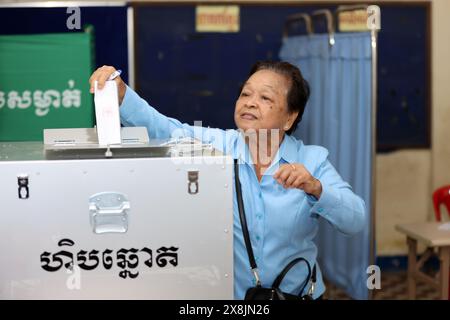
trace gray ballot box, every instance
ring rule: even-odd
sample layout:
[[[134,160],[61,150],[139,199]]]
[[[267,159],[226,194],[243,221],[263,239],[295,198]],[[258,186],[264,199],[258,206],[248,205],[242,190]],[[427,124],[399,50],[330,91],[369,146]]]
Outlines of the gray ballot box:
[[[102,147],[95,143],[95,129],[45,130],[43,142],[0,142],[0,299],[233,299],[233,209],[232,160],[209,146],[192,140],[149,141],[145,128],[122,128],[122,145]]]

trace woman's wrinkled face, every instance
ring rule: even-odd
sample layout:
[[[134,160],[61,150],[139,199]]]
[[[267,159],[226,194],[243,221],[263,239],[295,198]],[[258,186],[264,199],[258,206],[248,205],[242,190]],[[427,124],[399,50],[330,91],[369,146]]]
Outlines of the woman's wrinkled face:
[[[290,87],[290,82],[286,77],[271,70],[261,70],[254,73],[246,82],[236,103],[234,116],[237,127],[242,130],[246,131],[250,129],[257,131],[260,129],[279,129],[281,134],[288,130],[292,125],[295,120],[298,113],[291,113],[288,111],[287,98],[288,91]]]

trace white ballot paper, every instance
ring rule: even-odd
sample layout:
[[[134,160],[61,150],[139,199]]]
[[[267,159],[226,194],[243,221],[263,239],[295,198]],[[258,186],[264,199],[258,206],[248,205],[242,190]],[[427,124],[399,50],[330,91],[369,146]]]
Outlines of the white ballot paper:
[[[94,97],[96,120],[97,125],[96,126],[98,137],[98,141],[99,145],[104,146],[121,143],[121,138],[118,96],[118,89],[115,81],[106,81],[104,88],[100,90],[97,87],[97,80],[94,86]]]

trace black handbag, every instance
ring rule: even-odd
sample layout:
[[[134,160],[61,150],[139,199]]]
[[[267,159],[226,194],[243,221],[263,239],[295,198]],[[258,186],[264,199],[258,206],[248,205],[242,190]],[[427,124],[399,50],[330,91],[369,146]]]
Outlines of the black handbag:
[[[314,291],[316,279],[316,267],[315,264],[312,271],[309,263],[306,259],[299,257],[291,261],[281,272],[275,279],[270,288],[262,287],[258,272],[257,265],[254,256],[246,220],[243,202],[241,186],[239,178],[239,168],[237,159],[234,159],[235,179],[235,186],[240,220],[244,238],[244,240],[252,272],[255,278],[256,283],[256,287],[250,287],[246,292],[244,300],[313,300],[312,295]],[[300,291],[300,295],[295,295],[283,292],[279,288],[282,281],[291,268],[299,262],[303,262],[306,264],[308,271],[308,277]],[[301,295],[307,285],[311,280],[311,287],[306,295]]]

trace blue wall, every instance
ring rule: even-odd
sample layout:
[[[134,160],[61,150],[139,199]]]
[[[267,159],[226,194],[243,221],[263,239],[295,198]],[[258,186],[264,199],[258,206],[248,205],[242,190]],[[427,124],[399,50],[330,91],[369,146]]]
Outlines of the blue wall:
[[[310,13],[325,6],[285,6],[241,5],[241,29],[239,33],[195,33],[195,6],[188,5],[170,6],[152,5],[137,7],[136,40],[137,86],[140,94],[163,113],[192,124],[194,120],[202,120],[204,125],[225,128],[234,128],[233,115],[234,104],[240,87],[253,63],[261,59],[278,59],[283,26],[286,16],[300,12]],[[379,103],[377,128],[378,136],[378,151],[384,151],[409,147],[429,147],[429,112],[428,99],[430,92],[427,70],[427,10],[425,6],[409,4],[405,6],[388,5],[381,6],[382,30],[379,35],[378,99]],[[315,25],[317,32],[325,31],[324,25]],[[336,6],[328,6],[333,11]]]
[[[124,72],[124,78],[128,80],[127,27],[127,11],[126,7],[81,7],[81,22],[82,28],[86,25],[91,25],[94,27],[95,47],[95,60],[97,66],[108,65],[112,65],[120,67]],[[0,34],[4,35],[21,34],[55,33],[76,32],[67,29],[66,22],[70,14],[66,13],[67,8],[0,8]]]
[[[225,128],[234,128],[233,109],[239,89],[253,63],[261,59],[278,59],[283,26],[286,16],[300,12],[308,13],[325,6],[289,6],[247,5],[241,6],[241,31],[237,33],[195,33],[195,5],[151,5],[136,7],[136,84],[140,94],[164,113],[192,124],[194,120],[202,120],[204,125]],[[378,99],[379,103],[377,128],[379,152],[410,147],[430,147],[429,85],[427,23],[427,10],[425,6],[408,4],[407,6],[393,5],[381,6],[382,30],[379,35]],[[95,29],[96,66],[113,65],[124,70],[123,78],[127,81],[127,16],[125,7],[81,7],[81,25],[92,24]],[[0,34],[20,34],[62,32],[69,32],[66,27],[67,14],[65,8],[0,8]],[[325,30],[323,26],[319,26],[319,32]],[[328,6],[333,11],[336,6]]]

